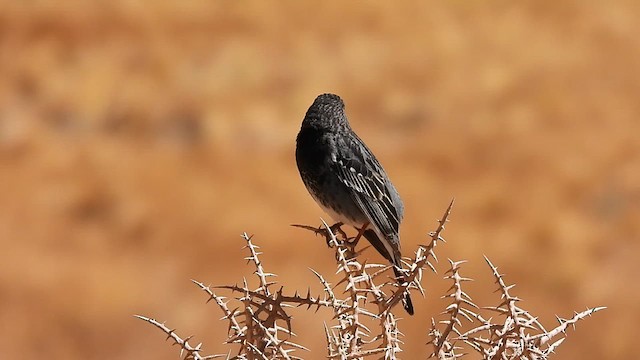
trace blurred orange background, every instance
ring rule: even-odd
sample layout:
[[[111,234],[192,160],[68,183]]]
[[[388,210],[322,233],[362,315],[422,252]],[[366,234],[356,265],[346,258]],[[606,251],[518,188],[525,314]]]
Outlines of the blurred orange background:
[[[435,226],[453,196],[457,201],[445,236],[449,242],[438,248],[440,274],[425,276],[426,299],[416,297],[416,315],[400,322],[405,336],[404,358],[426,358],[428,324],[446,305],[439,297],[449,285],[441,279],[448,258],[469,260],[462,273],[477,280],[466,287],[479,305],[495,305],[499,300],[482,254],[487,255],[516,287],[523,306],[552,328],[556,314],[566,317],[593,305],[609,307],[571,330],[556,359],[629,359],[636,356],[635,329],[640,318],[639,260],[640,250],[640,1],[534,1],[364,2],[344,4],[340,2],[130,1],[5,1],[0,4],[0,359],[101,359],[105,358],[174,359],[179,355],[158,330],[132,317],[133,313],[154,317],[205,344],[207,353],[225,353],[226,324],[217,320],[222,315],[189,280],[228,285],[252,276],[239,233],[250,232],[264,252],[263,263],[289,291],[320,288],[308,266],[332,278],[334,262],[322,239],[288,224],[319,225],[322,214],[300,182],[294,159],[295,138],[306,109],[318,94],[331,91],[343,96],[352,126],[379,157],[405,201],[406,215],[401,231],[404,254],[411,254]],[[326,355],[321,321],[330,321],[330,313],[311,314],[292,309],[298,341],[313,351],[297,355],[316,360]],[[372,250],[364,255],[381,260]]]

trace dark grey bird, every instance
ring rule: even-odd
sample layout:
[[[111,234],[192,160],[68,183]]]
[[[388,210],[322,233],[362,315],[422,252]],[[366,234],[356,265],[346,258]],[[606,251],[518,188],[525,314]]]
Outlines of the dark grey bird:
[[[323,94],[318,96],[307,111],[297,138],[296,155],[297,165],[302,179],[307,189],[318,205],[340,225],[345,224],[350,225],[358,230],[357,240],[361,236],[365,237],[379,253],[394,265],[394,273],[399,282],[403,281],[399,233],[399,228],[403,215],[404,207],[400,196],[381,165],[372,152],[351,128],[346,116],[344,103],[339,96],[332,94]],[[407,291],[402,305],[411,316],[414,312],[412,302]]]

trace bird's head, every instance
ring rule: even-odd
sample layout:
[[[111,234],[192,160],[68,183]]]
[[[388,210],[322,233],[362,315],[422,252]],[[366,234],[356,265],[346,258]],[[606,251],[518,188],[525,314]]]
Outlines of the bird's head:
[[[345,112],[345,106],[343,101],[338,95],[327,93],[318,96],[313,103],[308,109],[302,124],[302,129],[309,128],[325,131],[338,131],[349,128],[349,124]]]

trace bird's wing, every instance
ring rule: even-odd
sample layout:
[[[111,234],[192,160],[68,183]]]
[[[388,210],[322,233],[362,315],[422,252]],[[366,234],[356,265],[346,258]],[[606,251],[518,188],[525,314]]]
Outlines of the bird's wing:
[[[399,244],[398,235],[400,222],[402,218],[403,206],[398,193],[389,180],[384,170],[376,158],[361,140],[356,135],[342,138],[345,143],[337,144],[337,155],[334,160],[335,171],[341,182],[347,186],[352,196],[369,221],[385,238],[393,243],[395,252],[399,251]]]

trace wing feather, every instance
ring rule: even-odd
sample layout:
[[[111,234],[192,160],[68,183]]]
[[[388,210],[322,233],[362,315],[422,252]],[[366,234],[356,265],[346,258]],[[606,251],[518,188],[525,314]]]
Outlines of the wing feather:
[[[339,144],[334,164],[336,172],[341,182],[347,186],[352,197],[372,225],[383,235],[394,243],[395,247],[399,247],[398,235],[400,222],[402,218],[403,206],[398,193],[389,180],[384,170],[376,158],[361,140],[356,137],[348,137],[343,144]]]

